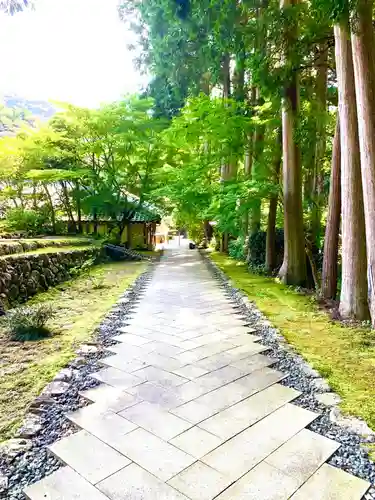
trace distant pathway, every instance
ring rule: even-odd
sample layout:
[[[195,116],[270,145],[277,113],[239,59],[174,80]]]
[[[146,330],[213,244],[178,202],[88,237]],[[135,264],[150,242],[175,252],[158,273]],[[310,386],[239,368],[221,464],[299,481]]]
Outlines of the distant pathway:
[[[319,415],[291,403],[301,393],[278,383],[287,375],[272,368],[273,359],[267,357],[267,347],[257,343],[258,338],[236,312],[235,306],[212,277],[198,253],[184,247],[169,250],[156,269],[151,282],[136,308],[135,313],[115,338],[119,343],[108,349],[113,354],[102,360],[105,367],[94,375],[103,384],[82,394],[94,403],[67,416],[83,430],[54,443],[50,450],[67,465],[27,489],[25,494],[32,500],[212,500],[268,500],[272,499],[315,500],[360,500],[370,484],[325,463],[340,445],[305,428]]]

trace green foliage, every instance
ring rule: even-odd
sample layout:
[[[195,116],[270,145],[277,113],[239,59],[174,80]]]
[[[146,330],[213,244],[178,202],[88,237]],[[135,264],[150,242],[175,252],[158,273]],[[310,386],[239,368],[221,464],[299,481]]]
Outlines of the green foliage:
[[[9,339],[13,341],[20,341],[22,342],[36,340],[50,336],[51,332],[47,325],[48,321],[53,318],[55,313],[51,306],[43,304],[39,304],[32,307],[18,307],[7,312],[2,321],[4,322],[9,335]]]
[[[202,93],[199,97],[191,98],[180,114],[173,119],[171,125],[162,135],[165,147],[168,152],[165,163],[154,177],[155,187],[154,196],[168,199],[178,214],[179,225],[187,228],[190,234],[202,233],[202,223],[204,219],[217,221],[220,228],[229,227],[234,231],[241,213],[236,208],[241,189],[246,189],[246,186],[236,182],[220,184],[220,173],[218,167],[222,161],[223,156],[230,156],[233,165],[239,162],[243,154],[244,142],[244,132],[251,127],[251,120],[243,114],[241,104],[231,100],[224,107],[221,99],[212,99]]]
[[[249,251],[249,266],[254,269],[260,266],[264,266],[265,262],[266,252],[266,232],[262,231],[258,231],[251,235],[250,236],[248,241]],[[284,231],[281,229],[276,229],[276,235],[275,242],[277,258],[278,267],[280,267],[282,262],[284,250]]]
[[[0,213],[22,208],[31,225],[31,210],[43,214],[48,212],[50,232],[57,232],[61,218],[69,221],[70,226],[78,228],[78,219],[83,216],[99,219],[104,218],[112,220],[121,230],[134,213],[144,208],[150,195],[154,172],[164,164],[165,152],[159,136],[166,126],[166,121],[151,114],[153,100],[130,95],[122,101],[104,105],[95,110],[60,103],[59,107],[64,109],[52,118],[49,123],[37,128],[25,128],[15,137],[0,137],[0,181],[2,188],[0,195]],[[12,222],[15,214],[11,214]]]
[[[48,226],[49,218],[48,213],[40,211],[30,210],[19,208],[8,209],[6,214],[6,218],[3,223],[4,229],[10,232],[22,232],[31,235],[44,234]]]
[[[106,240],[109,243],[114,244],[118,244],[120,241],[121,234],[119,228],[113,228],[108,236]]]
[[[83,263],[78,266],[74,267],[69,270],[69,274],[73,277],[80,275],[89,276],[92,268],[96,262],[96,258],[95,257],[91,257],[91,258],[86,259]]]
[[[246,259],[245,250],[245,240],[243,236],[241,236],[236,239],[229,242],[229,256],[237,260],[244,260]]]

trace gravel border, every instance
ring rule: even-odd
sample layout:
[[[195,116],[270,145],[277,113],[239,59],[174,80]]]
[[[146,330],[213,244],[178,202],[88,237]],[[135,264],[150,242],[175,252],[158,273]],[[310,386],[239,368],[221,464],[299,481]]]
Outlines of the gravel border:
[[[335,410],[317,401],[316,396],[330,390],[328,383],[321,378],[316,377],[320,375],[307,364],[294,350],[280,333],[258,309],[254,303],[249,301],[245,293],[235,287],[228,276],[210,259],[206,252],[201,250],[200,254],[214,277],[224,289],[226,294],[238,307],[238,311],[245,319],[248,325],[256,330],[256,334],[261,337],[260,343],[270,346],[270,351],[266,354],[276,358],[275,368],[290,375],[280,383],[304,393],[292,403],[322,414],[317,419],[309,425],[308,429],[339,442],[341,446],[328,462],[330,464],[370,482],[372,486],[362,499],[369,500],[375,500],[375,463],[370,460],[365,445],[375,440],[375,436],[369,428],[370,435],[364,436],[345,426],[339,425],[332,421]],[[358,423],[363,426],[360,420],[353,419],[353,424]]]
[[[40,423],[42,428],[38,434],[30,440],[26,441],[28,448],[13,458],[0,449],[0,499],[15,500],[25,499],[22,490],[27,486],[39,480],[60,468],[63,464],[48,452],[47,446],[60,439],[77,431],[77,427],[66,419],[65,414],[90,404],[78,395],[80,391],[99,385],[99,382],[88,376],[92,373],[101,369],[100,359],[110,354],[104,347],[117,343],[111,338],[118,334],[118,329],[123,326],[124,320],[128,317],[145,288],[151,279],[157,260],[151,262],[145,272],[143,272],[125,292],[97,329],[94,342],[88,342],[89,350],[96,352],[82,354],[67,365],[67,368],[71,369],[73,376],[69,381],[70,387],[63,395],[53,397],[55,402],[41,407]]]

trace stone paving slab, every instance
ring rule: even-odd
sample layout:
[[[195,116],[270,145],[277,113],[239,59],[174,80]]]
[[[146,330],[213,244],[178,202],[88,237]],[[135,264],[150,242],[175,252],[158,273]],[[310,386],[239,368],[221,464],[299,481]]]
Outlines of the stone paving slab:
[[[196,461],[196,459],[181,450],[143,429],[140,428],[128,434],[121,447],[122,453],[143,468],[163,481],[167,481]]]
[[[81,431],[73,435],[64,438],[56,442],[48,448],[50,451],[63,462],[70,465],[73,469],[90,482],[95,484],[123,468],[131,463],[131,461],[92,435],[85,431]]]
[[[269,455],[315,419],[318,415],[312,412],[290,404],[286,405],[272,413],[261,421],[237,435],[201,459],[203,462],[222,473],[227,475],[234,481],[238,479],[262,461]]]
[[[185,383],[189,380],[172,373],[157,367],[153,366],[148,366],[148,367],[138,370],[133,374],[143,382],[154,382],[161,386],[170,387],[176,387]],[[132,385],[138,385],[137,383]]]
[[[340,444],[305,429],[318,415],[291,403],[301,393],[278,383],[288,375],[272,368],[275,360],[267,355],[268,347],[262,344],[256,328],[248,326],[237,306],[213,278],[197,252],[181,249],[168,252],[154,271],[152,279],[114,338],[118,344],[106,347],[109,355],[98,362],[105,367],[91,375],[102,384],[80,394],[92,404],[66,416],[82,430],[51,445],[51,451],[67,465],[26,490],[26,494],[32,500],[251,500],[360,500],[369,484],[325,463]]]
[[[248,357],[255,354],[266,353],[269,349],[268,347],[254,342],[251,346],[245,345],[246,349],[242,349],[238,350],[238,348],[232,349],[223,353],[219,353],[197,361],[196,365],[207,369],[210,371],[214,370]]]
[[[142,401],[142,399],[133,394],[128,393],[120,389],[106,385],[101,385],[99,386],[85,391],[79,392],[81,396],[89,401],[97,403],[95,406],[102,409],[117,413]]]
[[[182,433],[188,429],[191,428],[192,424],[172,414],[162,410],[161,408],[148,402],[141,402],[121,412],[120,415],[121,416],[146,430],[167,441]]]
[[[137,465],[133,463],[119,472],[108,478],[97,485],[98,489],[102,491],[109,499],[114,500],[190,500],[176,490]]]
[[[128,333],[124,333],[122,334],[114,337],[113,339],[119,342],[123,342],[128,344],[137,346],[141,346],[150,342],[150,339],[148,339],[139,335],[136,335]]]
[[[170,440],[170,443],[194,457],[198,459],[205,455],[222,444],[223,440],[211,433],[197,426],[195,426]]]
[[[299,396],[299,392],[279,384],[275,384],[260,392],[222,411],[200,423],[199,426],[224,440],[226,440],[236,435],[287,403]]]
[[[142,359],[145,362],[155,367],[169,371],[172,371],[176,369],[180,368],[186,364],[173,357],[168,356],[154,352],[149,352],[151,353],[146,353],[138,359]]]
[[[138,377],[133,374],[130,374],[116,368],[110,367],[109,368],[105,368],[91,375],[91,376],[99,381],[118,388],[126,390],[128,388],[138,385],[144,381],[143,379]]]
[[[294,500],[356,500],[361,499],[370,486],[368,482],[354,476],[327,464],[324,464],[291,498]]]
[[[146,345],[150,351],[150,353],[154,353],[166,356],[170,356],[172,357],[183,352],[183,348],[172,345],[171,344],[155,340]]]
[[[106,346],[106,350],[115,354],[120,354],[127,357],[129,361],[130,360],[131,360],[138,357],[142,358],[145,352],[148,352],[146,346],[134,346],[126,345],[122,343],[117,343],[119,344],[108,346]]]
[[[108,498],[90,483],[77,473],[71,467],[62,467],[62,468],[35,484],[27,488],[24,492],[26,497],[30,500],[108,500]]]
[[[319,435],[306,429],[304,429],[284,444],[267,458],[266,462],[289,476],[296,478],[301,486],[325,461],[327,461],[340,446],[337,442]]]
[[[246,370],[250,373],[264,367],[273,365],[277,361],[273,358],[260,354],[256,354],[249,357],[243,358],[243,359],[231,362],[230,364],[240,370]]]
[[[100,406],[93,409],[87,407],[66,416],[80,428],[85,430],[95,436],[102,441],[118,451],[122,452],[122,445],[127,439],[127,435],[131,432],[137,429],[137,425],[110,411],[104,409]]]
[[[231,483],[230,479],[222,474],[201,462],[196,462],[169,481],[168,484],[169,484],[186,495],[193,500],[210,500],[217,496],[222,491]]]
[[[193,380],[206,374],[210,372],[209,371],[203,368],[198,367],[192,364],[188,364],[186,365],[185,365],[180,368],[173,370],[173,373],[177,373],[176,374],[188,379]]]
[[[183,404],[184,400],[180,396],[178,388],[168,388],[159,386],[155,384],[148,382],[139,385],[128,390],[132,394],[141,399],[157,405],[167,410],[175,408]]]
[[[299,485],[298,481],[275,468],[264,462],[262,462],[246,474],[225,491],[217,497],[217,500],[287,500],[297,489]],[[310,500],[310,497],[305,497],[304,500]]]
[[[123,356],[116,354],[118,355],[112,355],[105,358],[99,360],[100,364],[101,364],[107,367],[112,367],[123,371],[127,373],[131,373],[142,368],[149,366],[145,362],[138,359],[134,358],[130,360],[127,356]]]
[[[265,372],[259,370],[253,374],[251,380],[246,377],[247,385],[241,383],[241,378],[237,381],[230,383],[196,398],[176,408],[171,410],[172,413],[191,422],[196,424],[235,404],[257,392],[281,380],[285,376],[279,372],[272,370]]]

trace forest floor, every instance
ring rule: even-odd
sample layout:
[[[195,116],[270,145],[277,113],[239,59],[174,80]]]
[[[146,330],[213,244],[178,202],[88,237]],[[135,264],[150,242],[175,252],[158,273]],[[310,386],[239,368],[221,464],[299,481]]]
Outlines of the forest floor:
[[[48,303],[54,308],[55,315],[50,324],[53,335],[47,339],[22,343],[7,341],[5,330],[0,328],[0,349],[1,353],[0,370],[0,442],[12,436],[19,425],[27,406],[66,364],[76,356],[75,351],[81,343],[91,339],[96,328],[107,313],[127,288],[147,267],[147,263],[126,261],[101,264],[93,268],[87,273],[38,295],[27,304]]]
[[[320,309],[314,297],[304,295],[287,286],[280,284],[274,279],[249,273],[245,263],[236,261],[223,254],[213,252],[210,257],[232,281],[234,286],[246,293],[249,299],[255,303],[259,309],[280,331],[285,338],[321,375],[327,379],[332,389],[342,397],[341,409],[345,412],[364,419],[372,429],[375,429],[375,332],[366,327],[350,327],[333,320]]]

